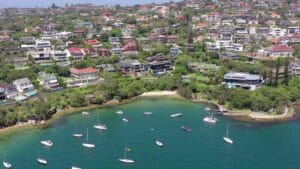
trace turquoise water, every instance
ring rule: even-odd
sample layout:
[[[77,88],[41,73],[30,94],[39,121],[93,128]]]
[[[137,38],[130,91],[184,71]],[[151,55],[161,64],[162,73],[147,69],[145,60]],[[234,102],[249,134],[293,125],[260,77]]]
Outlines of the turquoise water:
[[[246,169],[295,169],[300,168],[299,154],[300,146],[300,122],[293,122],[282,124],[260,125],[237,123],[221,117],[216,125],[209,125],[202,122],[203,117],[207,114],[204,110],[205,106],[180,99],[161,98],[163,99],[140,99],[131,103],[115,107],[109,107],[91,111],[91,116],[85,117],[79,113],[63,117],[45,129],[24,130],[20,133],[0,141],[0,151],[5,151],[5,158],[14,164],[14,169],[34,169],[38,168],[53,169],[67,169],[76,164],[83,169],[122,169],[126,168],[135,169]],[[90,142],[96,144],[96,149],[86,150],[80,145],[86,138],[73,138],[72,133],[80,131],[84,133],[88,126]],[[122,157],[125,144],[131,149],[127,156],[137,162],[132,165],[123,165],[117,160]],[[97,122],[97,113],[101,122],[108,126],[108,131],[100,132],[91,127]],[[226,144],[222,139],[228,123],[230,127],[230,135],[234,141],[233,145]],[[41,146],[40,140],[52,139],[54,145],[50,150]],[[49,162],[47,166],[40,166],[36,161],[37,156],[44,158]],[[177,112],[183,112],[183,117],[176,119],[171,119],[169,115]],[[186,125],[193,129],[190,133],[183,132],[180,128],[181,125]],[[158,137],[165,145],[162,149],[155,145],[155,141]],[[147,116],[142,114],[146,111],[152,111],[153,115]],[[127,125],[122,120],[126,116],[130,121]],[[122,110],[125,114],[121,116],[114,112]],[[4,154],[1,153],[1,160]],[[154,127],[154,131],[149,130]]]

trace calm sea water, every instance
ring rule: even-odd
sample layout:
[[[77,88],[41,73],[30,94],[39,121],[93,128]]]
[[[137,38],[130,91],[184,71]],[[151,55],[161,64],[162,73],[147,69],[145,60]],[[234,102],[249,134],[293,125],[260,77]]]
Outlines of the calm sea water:
[[[153,2],[158,3],[168,2],[171,0],[129,0],[131,1],[125,0],[111,0],[113,1],[105,0],[1,0],[0,7],[0,8],[13,7],[47,7],[51,6],[52,3],[54,3],[59,6],[63,6],[67,4],[68,3],[69,5],[74,4],[91,3],[99,5],[117,5],[115,4],[124,5],[133,5],[138,4],[155,3]],[[173,0],[173,2],[179,1],[177,0]]]
[[[123,169],[127,168],[134,169],[207,169],[295,169],[300,168],[299,152],[300,148],[300,122],[292,122],[283,124],[259,125],[239,123],[220,117],[220,121],[215,125],[209,125],[202,122],[203,117],[207,114],[204,110],[205,106],[180,99],[161,98],[163,99],[143,99],[124,105],[93,110],[91,115],[85,118],[79,113],[66,116],[57,121],[45,129],[25,130],[6,139],[0,140],[0,150],[6,153],[1,153],[0,158],[4,158],[13,163],[15,169],[34,169],[38,168],[51,169],[68,169],[73,165],[77,165],[84,169]],[[96,149],[86,150],[80,145],[86,138],[72,138],[72,132],[84,132],[89,127],[89,142],[96,144]],[[117,159],[122,157],[125,144],[131,149],[127,156],[137,162],[132,165],[121,164]],[[235,142],[232,146],[223,142],[222,137],[225,133],[226,125],[230,126],[230,134]],[[100,122],[108,125],[108,131],[100,132],[91,127],[97,122],[98,113]],[[50,150],[41,146],[40,140],[52,139],[54,145]],[[47,166],[40,166],[36,161],[37,156],[44,158],[49,161]],[[176,119],[170,119],[170,114],[182,111],[183,117]],[[185,124],[193,129],[190,133],[183,132],[179,127]],[[165,145],[162,149],[155,145],[155,141],[159,137]],[[154,113],[147,117],[143,115],[143,111],[151,111]],[[122,120],[126,116],[130,121],[127,125]],[[114,112],[122,110],[125,114],[121,116]],[[149,130],[154,127],[154,131]]]

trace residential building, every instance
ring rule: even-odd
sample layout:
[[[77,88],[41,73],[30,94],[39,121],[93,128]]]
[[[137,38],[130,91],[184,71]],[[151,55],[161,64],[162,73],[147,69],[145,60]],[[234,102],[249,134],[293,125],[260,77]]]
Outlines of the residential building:
[[[57,79],[55,75],[53,74],[48,73],[44,72],[40,72],[38,76],[38,80],[40,85],[47,90],[48,90],[52,91],[61,89],[61,87],[60,87]]]
[[[264,50],[264,56],[269,57],[291,57],[292,55],[293,49],[286,45],[274,45],[269,47],[265,49]]]
[[[126,59],[128,60],[123,60],[119,62],[120,69],[121,73],[127,74],[133,76],[140,75],[144,70],[144,68],[142,64],[137,60],[132,60]]]
[[[260,87],[261,87],[264,82],[263,77],[259,75],[246,73],[236,72],[231,72],[224,75],[224,80],[223,85],[224,83],[227,87],[232,88],[240,87],[244,89],[251,90],[255,90]]]

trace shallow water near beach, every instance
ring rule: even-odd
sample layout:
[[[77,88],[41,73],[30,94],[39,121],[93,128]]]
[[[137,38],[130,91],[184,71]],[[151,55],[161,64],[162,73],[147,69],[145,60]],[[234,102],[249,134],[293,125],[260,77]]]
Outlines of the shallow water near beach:
[[[6,139],[0,139],[0,158],[5,159],[12,163],[15,169],[34,169],[38,168],[53,169],[69,169],[73,164],[84,169],[121,169],[125,168],[138,169],[152,169],[156,168],[163,169],[197,169],[201,168],[214,169],[289,169],[300,168],[300,163],[298,153],[300,149],[300,121],[263,125],[240,123],[218,116],[219,120],[215,125],[204,124],[202,120],[207,114],[204,110],[206,106],[182,99],[172,98],[143,98],[123,105],[92,110],[90,116],[82,116],[80,112],[62,117],[45,129],[25,129]],[[95,144],[97,148],[88,150],[81,146],[85,138],[73,138],[71,133],[80,132],[84,133],[89,127],[89,142]],[[125,145],[132,150],[127,153],[127,157],[136,161],[131,165],[122,164],[117,160],[123,157]],[[225,144],[222,138],[225,133],[227,123],[229,127],[230,135],[234,141],[233,145]],[[98,131],[92,127],[97,121],[98,115],[100,123],[107,124],[108,130],[103,132]],[[54,146],[49,149],[42,146],[40,140],[53,140]],[[37,156],[48,160],[47,166],[40,166],[36,160]],[[180,129],[180,125],[185,125],[193,129],[190,133],[184,132]],[[180,112],[184,114],[181,118],[171,119],[169,115]],[[155,141],[158,137],[164,144],[163,148],[156,146]],[[154,113],[149,116],[143,115],[146,110]],[[119,116],[116,112],[121,109],[125,114]],[[121,118],[128,118],[130,123],[125,123]]]

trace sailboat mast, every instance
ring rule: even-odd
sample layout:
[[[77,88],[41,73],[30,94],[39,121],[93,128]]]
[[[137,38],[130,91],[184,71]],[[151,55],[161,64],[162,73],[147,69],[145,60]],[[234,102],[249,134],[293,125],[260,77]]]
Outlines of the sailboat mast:
[[[88,127],[87,130],[87,135],[86,140],[88,143]]]
[[[226,137],[230,136],[229,135],[228,124],[227,126],[226,133]]]
[[[125,145],[124,153],[124,157],[126,160],[127,153],[126,155],[127,147]]]

